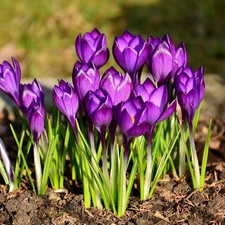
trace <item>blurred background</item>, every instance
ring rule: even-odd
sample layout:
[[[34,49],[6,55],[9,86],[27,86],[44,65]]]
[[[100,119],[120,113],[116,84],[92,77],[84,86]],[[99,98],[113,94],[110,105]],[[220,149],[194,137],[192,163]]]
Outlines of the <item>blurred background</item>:
[[[58,78],[71,76],[71,73],[74,63],[77,59],[74,46],[75,37],[80,33],[91,32],[96,26],[101,32],[106,34],[109,49],[111,50],[113,42],[115,36],[120,36],[127,29],[136,34],[141,34],[145,40],[148,36],[161,37],[168,33],[176,45],[183,41],[188,51],[189,58],[188,63],[195,70],[200,66],[204,66],[205,73],[217,73],[225,77],[225,0],[187,0],[183,1],[177,0],[92,0],[88,1],[80,0],[25,0],[21,1],[7,0],[0,0],[0,64],[5,59],[10,61],[12,56],[16,58],[21,64],[23,77],[54,77]],[[112,55],[105,68],[115,64]]]

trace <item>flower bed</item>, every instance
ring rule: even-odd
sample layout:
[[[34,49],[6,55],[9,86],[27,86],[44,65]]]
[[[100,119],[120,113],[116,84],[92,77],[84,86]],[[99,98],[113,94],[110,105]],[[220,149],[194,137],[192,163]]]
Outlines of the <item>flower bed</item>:
[[[75,63],[72,74],[73,85],[61,79],[54,87],[52,94],[54,102],[50,114],[46,113],[44,107],[44,94],[42,86],[36,79],[30,84],[21,84],[21,73],[20,66],[16,59],[12,58],[13,65],[5,61],[0,66],[0,88],[15,102],[19,109],[17,115],[22,125],[21,134],[17,134],[11,125],[12,132],[18,146],[18,154],[14,170],[12,167],[3,142],[0,142],[0,150],[2,159],[0,167],[4,180],[10,187],[10,191],[20,188],[26,170],[26,176],[35,194],[45,194],[48,186],[55,190],[64,188],[65,181],[64,177],[68,162],[72,181],[81,182],[83,189],[84,206],[88,208],[92,206],[99,208],[110,209],[121,218],[126,211],[131,193],[134,187],[137,176],[141,201],[151,198],[159,180],[168,174],[172,174],[176,179],[181,179],[190,172],[193,188],[202,191],[204,186],[212,121],[210,121],[200,169],[194,138],[201,106],[205,91],[204,72],[202,67],[195,71],[187,65],[187,50],[182,42],[177,48],[167,34],[162,38],[149,37],[146,42],[140,35],[135,35],[128,31],[124,32],[122,36],[115,38],[112,50],[114,59],[125,72],[121,73],[111,66],[102,74],[101,69],[110,57],[105,35],[94,29],[92,32],[78,35],[75,44],[76,51],[80,60]],[[140,83],[141,72],[145,63],[153,76]],[[35,179],[28,162],[28,158],[32,149],[35,172]],[[181,110],[181,117],[178,116],[177,101]]]

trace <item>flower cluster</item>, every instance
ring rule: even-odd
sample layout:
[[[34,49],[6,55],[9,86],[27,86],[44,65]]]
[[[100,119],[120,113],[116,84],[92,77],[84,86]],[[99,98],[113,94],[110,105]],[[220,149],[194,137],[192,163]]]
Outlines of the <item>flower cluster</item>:
[[[5,61],[0,66],[0,89],[8,95],[16,104],[28,119],[31,131],[34,137],[34,141],[37,142],[41,134],[44,130],[44,119],[45,115],[44,104],[44,95],[42,87],[39,82],[35,78],[32,84],[21,84],[21,71],[20,66],[16,59],[12,58],[13,66],[11,66],[9,62]]]
[[[112,51],[115,60],[123,72],[118,71],[113,67],[109,67],[105,72],[101,73],[100,69],[106,64],[109,58],[109,50],[107,46],[106,37],[95,28],[92,32],[88,32],[83,35],[79,34],[75,42],[75,47],[79,60],[74,65],[72,73],[72,84],[60,80],[59,84],[54,86],[52,95],[55,104],[59,111],[66,117],[74,132],[76,138],[74,142],[78,143],[75,148],[82,149],[83,154],[70,152],[71,161],[76,158],[76,165],[83,169],[78,169],[84,183],[84,195],[86,207],[91,203],[87,193],[88,186],[92,184],[91,189],[93,204],[100,207],[99,190],[110,190],[107,194],[102,194],[105,203],[106,208],[110,205],[115,209],[115,201],[118,205],[118,215],[123,215],[127,206],[126,175],[128,163],[133,162],[133,168],[129,173],[136,174],[137,160],[139,160],[139,164],[141,199],[147,199],[150,191],[154,167],[152,155],[153,139],[159,123],[168,119],[176,110],[177,100],[181,108],[183,128],[188,123],[190,130],[190,139],[194,138],[192,122],[196,112],[204,96],[205,88],[203,67],[194,72],[187,64],[187,52],[183,42],[177,48],[170,37],[166,35],[162,38],[149,37],[146,41],[139,35],[135,35],[126,30],[121,36],[115,38]],[[13,66],[5,60],[0,67],[0,89],[6,93],[14,101],[25,116],[27,118],[34,141],[38,145],[41,134],[45,131],[44,93],[41,86],[36,79],[30,84],[20,84],[21,74],[19,63],[13,58]],[[135,137],[147,137],[147,145],[143,144],[142,147],[146,146],[147,150],[145,154],[141,153],[138,146],[133,144]],[[145,63],[151,75],[141,84],[141,74]],[[66,150],[71,140],[67,142],[68,136],[60,134],[59,129],[54,136],[56,141],[63,135]],[[117,142],[117,126],[120,130],[119,132],[123,137],[123,147]],[[106,182],[103,187],[98,189],[100,181],[97,175],[105,177],[100,179]],[[199,179],[198,174],[199,167],[194,167],[195,174],[194,178]],[[95,181],[90,184],[87,177],[95,177]],[[135,176],[131,176],[128,186],[131,191],[130,185]],[[99,163],[98,152],[102,152],[102,159]],[[195,154],[192,148],[192,157],[195,162]],[[175,135],[169,137],[176,142]],[[141,160],[146,158],[143,168]],[[98,171],[98,167],[102,167],[103,173]],[[87,163],[94,164],[87,169]],[[120,173],[120,178],[116,178],[116,173]],[[169,129],[173,129],[171,121]],[[138,159],[134,159],[137,151]],[[85,151],[90,148],[90,153]],[[122,190],[117,190],[120,185]],[[100,147],[96,148],[98,142]],[[133,151],[135,145],[137,150]],[[43,161],[48,157],[44,156]],[[196,188],[199,188],[198,181]],[[62,154],[64,159],[66,154]],[[191,145],[194,149],[192,140]],[[86,139],[84,142],[83,135]],[[95,171],[92,175],[91,171]]]

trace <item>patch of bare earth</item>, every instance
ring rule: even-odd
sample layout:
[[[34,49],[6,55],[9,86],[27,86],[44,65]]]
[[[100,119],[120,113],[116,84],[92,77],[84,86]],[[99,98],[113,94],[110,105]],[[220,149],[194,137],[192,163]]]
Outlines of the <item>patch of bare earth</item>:
[[[206,178],[206,185],[202,192],[192,190],[189,176],[181,181],[177,181],[172,178],[167,177],[159,182],[151,199],[143,202],[141,202],[135,194],[131,197],[128,208],[124,216],[120,218],[109,211],[92,208],[85,209],[82,194],[75,194],[74,191],[68,191],[57,193],[50,189],[45,196],[36,196],[29,189],[25,183],[22,189],[9,194],[6,185],[0,185],[0,224],[7,224],[24,225],[28,224],[35,225],[48,225],[97,224],[113,225],[118,224],[136,225],[159,224],[187,224],[191,225],[210,224],[225,224],[225,169],[224,165],[225,147],[225,121],[214,121]],[[201,120],[196,137],[197,148],[201,157],[204,141],[204,137],[207,132],[207,122]],[[10,137],[2,135],[5,140]]]

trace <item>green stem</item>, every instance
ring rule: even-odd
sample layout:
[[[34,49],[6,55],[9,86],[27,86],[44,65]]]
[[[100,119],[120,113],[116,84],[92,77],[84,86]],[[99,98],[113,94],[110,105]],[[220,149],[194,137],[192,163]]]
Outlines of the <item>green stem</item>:
[[[41,193],[42,177],[42,173],[41,164],[39,152],[38,147],[38,143],[35,143],[34,145],[33,152],[34,156],[35,172],[36,176],[37,188],[37,193],[39,194]]]
[[[95,147],[94,138],[94,133],[93,124],[91,120],[88,121],[89,125],[89,134],[91,150],[95,159],[92,158],[91,161],[94,169],[98,174],[98,169],[96,164],[97,160],[97,155]],[[93,197],[94,206],[96,206],[98,208],[102,208],[101,200],[100,196],[100,192],[96,182],[93,178],[93,190],[94,188],[93,194],[95,194],[91,197]]]
[[[102,129],[101,132],[100,136],[101,136],[102,147],[103,159],[102,165],[103,169],[103,173],[105,177],[105,178],[109,184],[109,176],[107,164],[108,164],[107,157],[106,147],[105,134],[106,134],[105,129]]]
[[[128,157],[129,153],[130,146],[130,142],[128,139],[126,142],[125,140],[124,152],[124,156],[121,155],[120,159],[120,176],[119,185],[121,188],[120,192],[118,194],[118,216],[120,217],[125,213],[127,205],[126,204],[126,173]],[[120,153],[123,154],[123,151]]]
[[[182,138],[180,139],[179,154],[179,177],[181,178],[185,175],[186,171],[186,162],[185,151],[184,142]],[[182,121],[182,126],[181,124],[182,128],[181,126],[182,130],[182,134],[184,135],[184,140],[186,140],[185,135],[185,121]]]
[[[152,155],[152,135],[154,127],[154,125],[148,132],[147,136],[148,138],[148,147],[147,162],[147,166],[145,174],[144,189],[144,199],[140,199],[142,200],[146,200],[148,197],[151,184],[152,168],[152,158],[151,153]]]
[[[195,178],[196,187],[193,188],[198,189],[200,188],[200,171],[199,164],[198,160],[197,153],[195,146],[194,137],[193,126],[192,121],[189,121],[188,124],[189,124],[190,134],[190,138],[191,154],[193,163]]]

